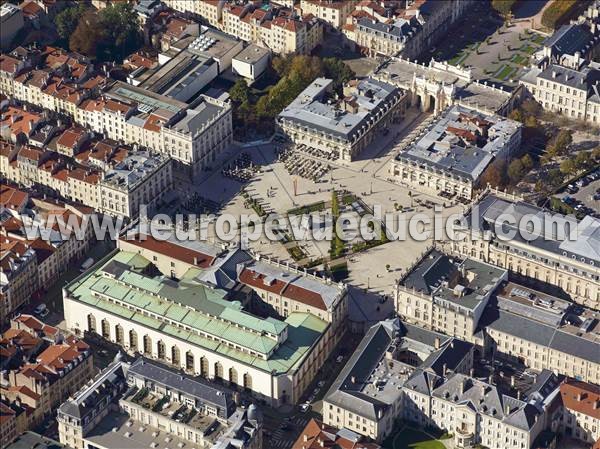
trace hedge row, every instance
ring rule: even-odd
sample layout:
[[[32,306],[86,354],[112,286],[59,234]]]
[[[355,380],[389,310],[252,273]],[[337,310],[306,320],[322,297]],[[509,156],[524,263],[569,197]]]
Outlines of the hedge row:
[[[493,9],[497,11],[498,13],[502,15],[506,15],[512,12],[512,9],[515,4],[519,0],[492,0],[492,5]]]
[[[542,19],[542,24],[546,27],[553,29],[555,29],[576,15],[577,12],[585,6],[588,2],[584,0],[554,0],[552,4],[543,12]]]

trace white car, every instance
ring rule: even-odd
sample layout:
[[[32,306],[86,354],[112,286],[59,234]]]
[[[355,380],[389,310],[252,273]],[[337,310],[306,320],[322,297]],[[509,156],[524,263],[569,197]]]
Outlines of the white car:
[[[336,363],[341,363],[343,360],[343,355],[342,357],[341,355],[336,358]]]
[[[49,311],[47,308],[46,304],[42,303],[35,307],[34,311],[33,311],[35,315],[42,317],[44,317],[48,315]]]
[[[306,412],[309,410],[310,406],[311,405],[307,402],[300,405],[300,410],[305,413]]]

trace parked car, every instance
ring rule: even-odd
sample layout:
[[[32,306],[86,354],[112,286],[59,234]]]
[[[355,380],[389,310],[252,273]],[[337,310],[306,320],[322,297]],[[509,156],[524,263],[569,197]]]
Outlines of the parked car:
[[[307,402],[300,405],[300,410],[305,413],[306,412],[310,409],[310,403]]]
[[[323,381],[319,381],[317,384],[318,387],[321,388],[325,385],[325,381],[321,380]]]
[[[87,258],[82,264],[80,268],[80,272],[84,272],[91,267],[94,263],[94,259],[92,258]]]
[[[49,311],[45,303],[42,303],[37,306],[36,306],[34,310],[34,314],[42,318],[48,315]]]

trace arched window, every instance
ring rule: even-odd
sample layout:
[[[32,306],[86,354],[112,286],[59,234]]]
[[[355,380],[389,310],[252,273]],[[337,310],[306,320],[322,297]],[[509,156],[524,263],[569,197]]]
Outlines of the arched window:
[[[101,324],[102,328],[102,335],[105,339],[109,339],[110,337],[110,325],[108,321],[109,320],[103,319]]]
[[[137,333],[133,329],[129,331],[129,346],[133,351],[137,351],[138,347],[138,340]]]
[[[180,359],[180,351],[178,347],[176,346],[172,346],[171,351],[171,363],[175,365],[179,366],[181,362]]]
[[[223,377],[223,367],[221,363],[219,362],[215,362],[214,367],[214,378],[217,379],[222,379]]]
[[[164,343],[165,342],[159,341],[157,343],[157,355],[158,359],[163,360],[167,359],[166,358],[166,347]]]
[[[191,351],[187,351],[186,354],[186,370],[190,371],[194,371],[195,367],[195,362],[193,353]]]
[[[124,333],[123,329],[121,325],[117,324],[115,327],[115,339],[116,343],[120,345],[124,345],[125,344],[124,337]]]
[[[229,369],[229,382],[233,384],[237,385],[238,381],[238,374],[235,368],[233,368],[233,367]]]
[[[96,324],[96,320],[93,314],[88,314],[87,321],[88,319],[88,331],[96,333],[97,331]]]
[[[245,373],[243,377],[243,385],[244,389],[249,390],[253,389],[252,388],[252,378],[250,374],[246,373]]]
[[[145,335],[143,339],[143,343],[144,347],[143,346],[144,353],[145,355],[150,356],[152,355],[152,339],[147,335]]]
[[[201,357],[200,363],[201,375],[203,377],[208,378],[209,376],[209,363],[207,358],[205,357]]]

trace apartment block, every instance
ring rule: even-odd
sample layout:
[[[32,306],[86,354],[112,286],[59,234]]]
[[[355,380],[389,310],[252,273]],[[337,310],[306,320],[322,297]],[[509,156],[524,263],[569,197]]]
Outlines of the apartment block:
[[[474,191],[480,184],[480,179],[487,168],[496,159],[509,160],[512,154],[518,150],[521,142],[522,124],[496,115],[483,114],[455,104],[446,110],[421,131],[415,142],[403,149],[390,164],[390,174],[395,181],[421,192],[469,201],[473,198]]]
[[[174,159],[179,167],[190,174],[199,173],[215,160],[217,154],[227,148],[232,141],[231,107],[229,103],[201,95],[190,104],[171,98],[168,94],[189,99],[189,93],[184,88],[185,83],[179,83],[166,76],[166,85],[159,69],[154,89],[166,95],[118,81],[109,83],[104,76],[90,73],[90,65],[85,60],[46,46],[42,51],[35,52],[31,50],[27,55],[3,55],[0,67],[0,92],[12,99],[70,116],[76,123],[108,138],[129,144],[145,147],[162,153]],[[27,138],[43,123],[30,113],[15,123],[11,122],[13,116],[10,107],[2,123],[3,137],[14,142],[22,134]],[[33,70],[29,69],[35,61],[40,68]],[[212,63],[213,72],[217,68]]]
[[[576,439],[588,444],[593,444],[600,441],[600,389],[597,385],[574,380],[568,380],[560,385],[560,393],[562,405],[562,413],[560,422],[559,433]]]
[[[262,414],[254,404],[245,409],[237,408],[233,393],[222,386],[202,380],[197,380],[139,357],[131,364],[122,361],[118,358],[72,398],[62,404],[58,411],[59,433],[61,442],[75,449],[90,447],[109,449],[135,444],[139,447],[166,448],[170,445],[181,447],[192,445],[199,448],[236,447],[242,449],[260,449],[262,445]]]
[[[143,205],[150,213],[166,194],[172,189],[173,181],[171,160],[159,153],[153,153],[142,149],[134,150],[109,140],[87,139],[89,133],[77,132],[70,128],[57,136],[43,149],[27,145],[19,146],[0,140],[0,166],[6,179],[24,186],[35,186],[41,190],[58,196],[66,200],[83,204],[101,213],[113,216],[132,219],[138,216]],[[82,141],[81,134],[86,136],[85,145]]]
[[[417,58],[422,52],[432,47],[443,38],[446,34],[464,14],[473,2],[472,0],[452,0],[446,1],[427,0],[423,1],[391,2],[375,2],[363,1],[359,3],[356,12],[346,19],[345,35],[353,40],[362,52],[371,56],[400,56],[411,59]]]
[[[28,304],[31,297],[38,287],[38,273],[36,253],[33,248],[25,243],[18,241],[11,241],[2,236],[2,250],[0,256],[0,264],[1,268],[0,277],[0,287],[1,291],[0,300],[0,309],[2,320],[1,326],[4,326],[9,318],[24,305]]]
[[[30,315],[20,315],[11,320],[11,327],[1,336],[0,347],[9,358],[3,368],[3,377],[0,383],[0,390],[4,399],[27,410],[27,429],[38,425],[46,418],[69,396],[79,390],[93,375],[92,355],[88,345],[72,335],[64,335],[56,328],[47,325]]]
[[[20,210],[7,205],[0,215],[0,236],[3,246],[14,247],[22,246],[34,252],[37,272],[29,281],[29,289],[47,288],[61,275],[66,271],[69,265],[83,257],[88,249],[92,240],[92,227],[89,221],[89,216],[92,210],[86,207],[78,207],[53,201],[47,201],[35,196],[29,199]],[[16,197],[20,193],[27,194],[7,185],[3,189],[3,193],[12,192],[11,197]],[[10,317],[16,309],[11,309],[5,317]]]
[[[303,14],[311,14],[321,20],[329,24],[329,26],[339,30],[346,22],[348,17],[360,2],[353,0],[336,0],[332,1],[328,0],[303,0],[299,3]]]
[[[318,78],[278,115],[277,122],[281,132],[297,145],[304,145],[332,153],[341,161],[353,161],[361,151],[373,141],[378,132],[385,132],[389,124],[399,120],[406,110],[407,95],[390,84],[370,78],[358,81],[352,81],[344,89],[344,98],[337,101],[332,79]]]
[[[339,429],[327,425],[312,417],[301,432],[298,438],[291,449],[317,449],[320,447],[335,447],[351,449],[381,449],[380,445],[376,443],[370,442],[364,437],[346,428]]]
[[[251,3],[240,5],[228,2],[223,9],[221,30],[246,42],[269,48],[275,54],[310,54],[315,47],[322,42],[323,34],[323,24],[313,14],[307,14],[303,16],[298,16],[295,11],[266,4],[258,7]]]

